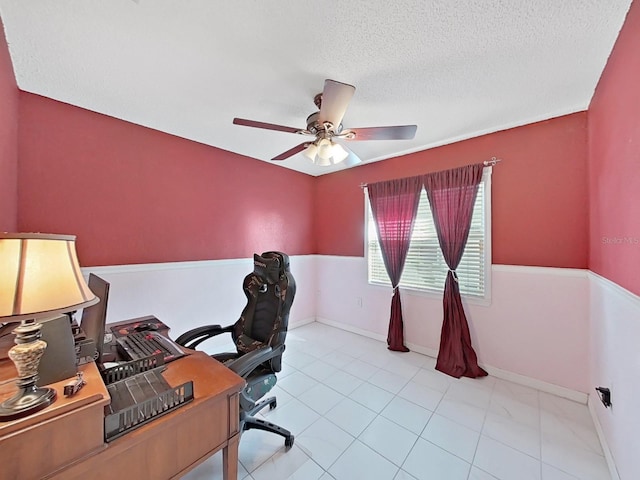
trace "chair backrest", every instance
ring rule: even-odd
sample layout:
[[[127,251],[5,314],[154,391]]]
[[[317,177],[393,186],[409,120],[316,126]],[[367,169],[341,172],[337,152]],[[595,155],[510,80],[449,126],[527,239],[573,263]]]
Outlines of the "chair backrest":
[[[243,289],[247,298],[247,303],[234,327],[232,334],[237,350],[241,355],[266,345],[270,346],[274,349],[284,345],[288,326],[289,312],[295,296],[296,286],[294,278],[289,269],[289,257],[284,253],[271,251],[260,254],[254,254],[254,271],[246,276],[243,283]],[[275,372],[279,372],[281,368],[281,354],[271,359],[266,366]]]

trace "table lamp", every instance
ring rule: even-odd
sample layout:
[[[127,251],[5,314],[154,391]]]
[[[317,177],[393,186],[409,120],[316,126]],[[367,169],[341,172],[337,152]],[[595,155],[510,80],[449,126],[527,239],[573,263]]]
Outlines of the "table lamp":
[[[80,269],[75,248],[75,236],[64,235],[0,233],[0,323],[21,322],[14,330],[16,344],[9,351],[9,356],[15,365],[18,373],[16,382],[18,392],[0,405],[0,421],[8,421],[26,416],[45,408],[56,400],[56,391],[51,388],[36,386],[39,363],[47,345],[41,338],[41,320],[55,317],[62,313],[77,310],[94,304],[99,301],[85,282]]]

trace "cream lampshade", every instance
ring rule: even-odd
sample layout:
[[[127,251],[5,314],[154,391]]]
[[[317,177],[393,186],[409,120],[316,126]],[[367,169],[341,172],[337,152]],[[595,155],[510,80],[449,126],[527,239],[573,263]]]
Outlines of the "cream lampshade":
[[[75,236],[42,234],[14,234],[0,233],[0,322],[22,322],[14,331],[16,345],[10,349],[9,354],[18,372],[17,386],[18,393],[0,405],[0,421],[10,420],[28,415],[44,408],[54,402],[57,394],[54,389],[37,387],[39,361],[46,348],[46,343],[40,339],[41,324],[37,320],[52,318],[60,314],[96,304],[99,300],[88,287],[82,275],[75,250]]]

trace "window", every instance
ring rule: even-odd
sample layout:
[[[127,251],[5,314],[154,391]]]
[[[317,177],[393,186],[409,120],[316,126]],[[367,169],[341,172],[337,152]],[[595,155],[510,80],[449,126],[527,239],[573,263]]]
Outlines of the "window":
[[[411,241],[400,284],[401,287],[415,290],[431,292],[443,292],[448,268],[440,249],[427,195],[424,188],[421,193],[418,210]],[[491,259],[490,250],[490,224],[491,168],[486,168],[478,190],[468,239],[462,259],[456,271],[458,277],[461,294],[474,298],[484,299],[488,298]],[[368,280],[370,284],[391,285],[382,258],[368,198],[365,198],[367,209]]]

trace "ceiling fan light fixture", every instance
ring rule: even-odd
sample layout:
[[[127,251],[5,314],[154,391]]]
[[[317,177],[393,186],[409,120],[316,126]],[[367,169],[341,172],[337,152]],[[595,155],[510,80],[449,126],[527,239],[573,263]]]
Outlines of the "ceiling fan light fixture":
[[[312,143],[308,145],[308,147],[303,151],[303,155],[311,161],[315,163],[316,156],[318,151],[318,147],[313,143]]]
[[[320,159],[330,161],[333,153],[332,142],[326,138],[322,138],[318,143],[318,150],[317,154]]]
[[[334,143],[332,152],[333,162],[335,164],[341,163],[343,161],[347,158],[349,154],[348,153],[340,144],[336,143]]]
[[[340,163],[349,157],[349,154],[342,145],[335,143],[330,139],[322,138],[315,142],[307,145],[306,149],[301,153],[307,158],[312,161],[313,164],[320,166],[328,166]]]
[[[329,166],[332,164],[331,158],[328,158],[324,159],[319,156],[318,155],[313,163],[315,163],[314,164],[322,167]]]

